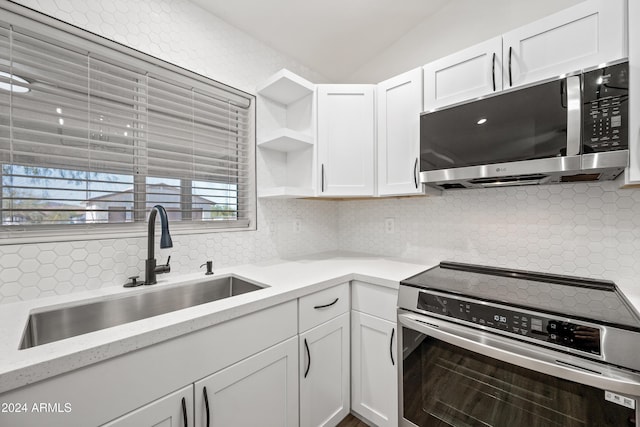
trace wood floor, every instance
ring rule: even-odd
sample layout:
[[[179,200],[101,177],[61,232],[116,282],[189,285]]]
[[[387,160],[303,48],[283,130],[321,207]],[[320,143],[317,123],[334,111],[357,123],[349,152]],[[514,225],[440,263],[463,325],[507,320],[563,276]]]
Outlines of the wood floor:
[[[337,427],[369,427],[369,426],[351,414],[349,414],[346,418],[339,423]]]

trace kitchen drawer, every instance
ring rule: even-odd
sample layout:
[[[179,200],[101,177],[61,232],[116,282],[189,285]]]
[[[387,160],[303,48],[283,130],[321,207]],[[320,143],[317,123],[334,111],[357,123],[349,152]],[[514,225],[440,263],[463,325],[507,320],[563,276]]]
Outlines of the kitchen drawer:
[[[299,332],[303,332],[323,323],[341,314],[348,312],[350,307],[349,302],[349,283],[343,283],[343,284],[303,297],[299,299]]]
[[[351,286],[352,308],[354,310],[372,315],[396,323],[397,294],[397,289],[393,289],[358,281],[353,281]]]

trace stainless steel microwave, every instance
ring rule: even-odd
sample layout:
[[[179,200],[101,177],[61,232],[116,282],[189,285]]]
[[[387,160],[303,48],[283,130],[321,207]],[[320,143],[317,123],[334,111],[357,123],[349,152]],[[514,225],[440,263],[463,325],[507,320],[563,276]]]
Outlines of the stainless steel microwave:
[[[607,65],[588,71],[521,88],[517,88],[434,111],[422,113],[420,120],[420,182],[443,189],[555,183],[614,179],[628,166],[628,125],[629,79],[628,61]]]

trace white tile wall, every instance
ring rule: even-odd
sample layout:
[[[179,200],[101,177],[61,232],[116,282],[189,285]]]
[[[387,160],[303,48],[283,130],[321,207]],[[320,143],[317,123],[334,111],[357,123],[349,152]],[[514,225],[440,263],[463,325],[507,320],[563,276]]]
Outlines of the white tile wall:
[[[639,189],[619,189],[620,181],[600,183],[590,183],[448,191],[439,197],[395,199],[343,202],[339,204],[339,246],[341,250],[362,251],[392,256],[399,256],[431,263],[448,260],[613,280],[640,301],[640,198]],[[391,234],[385,233],[384,224],[386,218],[394,218],[395,232]]]
[[[186,0],[119,0],[103,1],[67,0],[18,0],[16,2],[173,63],[250,92],[270,75],[282,68],[287,68],[313,81],[324,81],[323,77],[229,25]],[[146,250],[146,238],[121,239],[15,245],[0,245],[0,304],[124,283],[127,277],[143,273]],[[337,249],[337,212],[334,202],[292,201],[267,201],[258,203],[258,230],[254,232],[236,232],[173,236],[174,248],[155,252],[160,263],[170,254],[173,273],[192,272],[208,259],[213,259],[215,268],[253,262],[279,256],[310,253]],[[300,233],[293,233],[293,221],[296,217],[303,220]]]
[[[258,230],[249,232],[232,232],[173,236],[173,248],[162,250],[156,249],[156,259],[161,263],[171,254],[172,274],[196,272],[200,265],[209,260],[214,260],[214,269],[275,258],[327,251],[337,250],[337,202],[305,200],[268,200],[259,202]],[[123,284],[129,276],[144,275],[144,260],[146,256],[146,238],[116,239],[0,246],[0,304]],[[296,218],[302,220],[299,233],[294,232],[293,222]]]

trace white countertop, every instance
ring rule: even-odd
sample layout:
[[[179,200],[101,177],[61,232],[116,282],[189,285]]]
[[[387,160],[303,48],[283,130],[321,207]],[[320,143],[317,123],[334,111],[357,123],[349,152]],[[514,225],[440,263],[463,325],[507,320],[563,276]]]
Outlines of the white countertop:
[[[1,393],[169,339],[288,301],[351,280],[358,280],[397,289],[401,280],[428,269],[431,265],[413,263],[397,259],[350,253],[331,252],[292,260],[279,259],[262,263],[215,270],[215,276],[205,276],[200,272],[188,275],[173,275],[158,276],[158,284],[153,286],[127,289],[120,286],[111,286],[98,290],[4,305],[0,310],[0,389]],[[87,301],[118,297],[128,294],[152,291],[161,287],[225,276],[231,274],[269,287],[257,291],[172,312],[23,350],[17,350],[30,312],[47,310]]]

